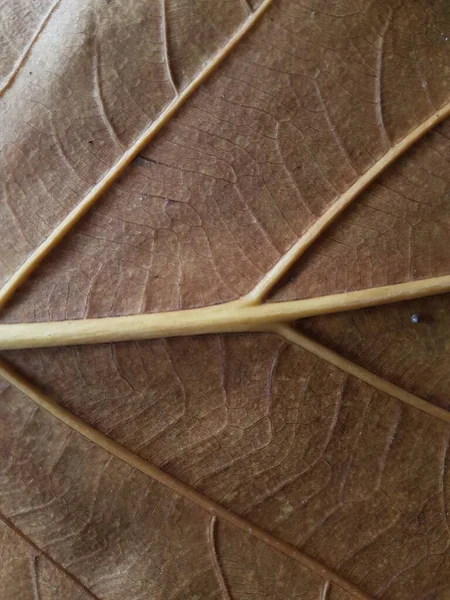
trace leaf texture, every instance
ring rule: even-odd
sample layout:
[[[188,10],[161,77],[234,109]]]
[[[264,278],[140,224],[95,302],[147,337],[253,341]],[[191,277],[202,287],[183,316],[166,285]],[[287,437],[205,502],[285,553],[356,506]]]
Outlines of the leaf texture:
[[[392,11],[387,35],[392,48],[388,56],[397,57],[395,77],[383,71],[383,110],[390,141],[397,141],[443,104],[450,90],[441,61],[448,60],[448,48],[432,17],[446,33],[445,26],[429,13],[429,4],[414,3],[393,9],[376,2],[363,14],[328,13],[293,2],[280,2],[229,59],[150,146],[59,249],[46,263],[41,277],[24,296],[25,309],[12,319],[28,321],[105,316],[200,306],[230,300],[248,292],[308,227],[366,170],[389,148],[379,117],[377,90],[381,34]],[[411,244],[410,257],[389,276],[370,275],[370,249],[355,250],[357,264],[366,277],[357,287],[367,287],[443,273],[449,257],[439,252],[441,241],[419,270],[411,261],[419,262],[427,232],[401,221],[409,206],[398,206],[400,214],[391,245],[399,244],[398,256]],[[325,273],[332,269],[344,286],[315,290],[324,277],[314,263],[299,283],[301,297],[309,287],[314,295],[354,288],[346,272],[339,276],[334,265],[324,264]],[[436,209],[426,211],[426,221],[437,239],[448,235],[448,213],[439,209],[445,197],[444,183],[438,176],[428,184],[437,190]],[[432,44],[433,52],[424,50],[421,67],[429,77],[423,80],[414,61],[414,33],[423,23],[423,10],[429,18],[424,43]],[[415,66],[408,85],[409,103],[400,102],[399,76],[405,59]],[[383,253],[391,250],[386,240],[375,241],[376,227],[371,239],[376,248],[376,269],[384,269]],[[424,148],[413,149],[424,163],[422,177],[432,177],[427,170],[437,154]],[[409,46],[395,35],[395,26],[402,28],[406,18],[410,25]],[[401,158],[409,172],[418,170],[411,155]],[[35,300],[43,294],[51,300],[43,307]],[[436,134],[435,145],[446,145],[442,135]],[[411,199],[415,214],[422,199]],[[372,221],[377,207],[361,221]],[[436,173],[442,177],[442,167],[435,166]],[[356,235],[354,225],[348,245]],[[397,229],[404,238],[397,242]]]
[[[1,68],[2,149],[0,347],[3,351],[0,409],[0,530],[3,542],[0,588],[1,598],[158,599],[446,600],[450,595],[449,476],[449,357],[450,217],[448,165],[450,158],[450,13],[447,2],[346,0],[341,2],[283,0],[210,2],[197,0],[62,2],[37,2],[30,10],[7,1],[0,9],[5,37]]]
[[[449,181],[446,174],[450,157],[450,126],[447,121],[430,133],[397,162],[367,191],[360,198],[324,236],[289,274],[285,285],[274,294],[275,300],[285,300],[308,296],[317,296],[419,279],[447,274],[450,258],[447,240],[450,234],[450,223],[448,198],[449,190]]]
[[[449,356],[449,296],[445,295],[381,308],[374,308],[343,315],[328,316],[302,322],[302,326],[312,335],[322,342],[373,371],[416,394],[447,409],[450,407],[448,394]],[[412,315],[418,315],[419,322],[416,326],[411,320]]]
[[[32,534],[34,539],[91,589],[95,597],[116,598],[125,597],[195,597],[222,598],[224,592],[245,598],[272,587],[274,598],[298,598],[298,589],[306,589],[301,598],[315,598],[326,583],[296,563],[285,558],[263,544],[226,525],[218,527],[213,517],[91,444],[62,424],[55,424],[52,418],[29,405],[28,401],[17,392],[5,391],[13,402],[13,415],[7,411],[2,420],[6,428],[6,447],[14,463],[2,465],[8,469],[10,486],[3,495],[3,506],[11,512],[14,521]],[[27,445],[17,449],[14,439],[19,432],[14,428],[20,414],[24,417]],[[281,586],[271,576],[267,586],[267,564],[282,576]],[[238,560],[243,555],[248,561],[248,572],[242,575]],[[36,457],[33,448],[40,447],[46,437],[46,452]],[[40,527],[36,512],[45,520],[50,518],[53,526]],[[77,469],[67,468],[75,458]],[[30,452],[37,460],[27,461]],[[39,483],[35,486],[33,475],[37,475]],[[27,465],[24,472],[21,464],[24,460]]]
[[[94,596],[58,566],[33,544],[29,543],[9,522],[2,520],[0,527],[2,543],[2,570],[1,589],[3,597],[30,598],[38,596],[47,600],[68,597],[78,600],[91,600]]]

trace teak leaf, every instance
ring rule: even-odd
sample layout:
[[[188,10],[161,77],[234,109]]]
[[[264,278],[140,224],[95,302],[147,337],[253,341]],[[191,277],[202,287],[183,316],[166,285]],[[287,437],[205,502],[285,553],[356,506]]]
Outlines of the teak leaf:
[[[212,4],[209,0],[99,0],[7,2],[0,7],[3,35],[0,65],[1,155],[0,350],[0,472],[1,598],[128,600],[153,599],[282,600],[446,600],[450,595],[449,471],[447,454],[450,432],[449,370],[450,210],[450,9],[446,0],[342,0],[229,0]]]

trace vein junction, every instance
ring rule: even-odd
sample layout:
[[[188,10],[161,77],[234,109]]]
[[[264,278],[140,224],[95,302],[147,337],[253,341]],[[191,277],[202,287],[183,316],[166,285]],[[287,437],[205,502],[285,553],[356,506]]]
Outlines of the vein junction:
[[[450,292],[450,275],[326,296],[278,303],[262,303],[265,297],[318,237],[369,184],[416,141],[450,113],[450,101],[391,149],[365,174],[338,199],[274,266],[250,293],[238,300],[202,308],[161,313],[96,319],[41,323],[0,324],[0,350],[6,350],[127,341],[166,337],[221,333],[254,332],[274,332],[293,343],[300,345],[343,370],[400,400],[449,423],[450,413],[409,393],[343,358],[292,329],[287,324],[298,319],[364,308]],[[6,300],[18,284],[16,279],[3,296],[0,290],[0,305]]]
[[[0,350],[34,348],[141,340],[154,338],[221,333],[229,333],[270,330],[275,324],[284,323],[303,318],[341,312],[429,296],[450,291],[450,276],[445,276],[339,294],[278,303],[256,303],[249,297],[214,306],[195,309],[129,316],[54,322],[10,324],[0,325]]]
[[[419,398],[375,375],[303,335],[286,324],[294,320],[423,297],[450,291],[450,275],[394,285],[290,302],[262,303],[264,298],[306,250],[360,193],[413,144],[438,123],[450,114],[449,102],[393,147],[343,194],[293,246],[248,295],[236,301],[199,309],[111,318],[44,323],[0,325],[0,349],[14,349],[124,341],[174,336],[251,331],[272,332],[303,348],[378,389],[436,418],[450,423],[450,413]],[[298,561],[322,576],[326,580],[321,597],[326,598],[330,582],[335,583],[355,597],[368,600],[368,596],[338,575],[296,549],[232,512],[133,453],[48,398],[25,379],[0,362],[0,375],[32,399],[37,404],[85,437],[182,496],[200,505],[212,515],[211,538],[214,552],[215,519],[218,517],[245,531],[251,530],[251,534],[280,552]],[[240,39],[271,1],[266,0],[245,25],[199,77],[174,102],[159,120],[147,131],[79,205],[19,269],[0,292],[0,306],[5,303],[48,253],[57,245],[154,135],[169,119],[182,102],[207,76]]]

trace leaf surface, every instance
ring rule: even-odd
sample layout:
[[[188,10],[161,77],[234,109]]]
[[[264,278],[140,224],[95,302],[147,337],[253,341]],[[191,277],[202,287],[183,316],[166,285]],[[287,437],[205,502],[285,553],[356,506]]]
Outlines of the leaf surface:
[[[449,124],[443,118],[450,113],[450,11],[445,1],[320,2],[228,0],[213,6],[205,1],[78,2],[37,5],[19,25],[20,5],[2,7],[4,23],[15,23],[2,60],[2,222],[0,347],[2,352],[0,506],[3,547],[0,594],[4,598],[197,599],[445,600],[450,593],[448,440],[450,421],[448,392],[449,348],[448,295],[450,284]]]

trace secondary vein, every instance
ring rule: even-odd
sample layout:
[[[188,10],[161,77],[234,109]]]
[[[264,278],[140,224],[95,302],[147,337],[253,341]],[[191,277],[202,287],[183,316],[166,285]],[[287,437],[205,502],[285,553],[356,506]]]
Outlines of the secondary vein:
[[[179,93],[162,113],[140,136],[133,144],[79,203],[35,250],[15,272],[0,290],[0,310],[16,290],[31,274],[42,261],[63,239],[123,172],[133,160],[164,126],[192,94],[209,76],[253,26],[260,17],[271,5],[272,0],[264,0],[258,8],[252,13],[229,41],[191,82],[188,86]]]
[[[309,337],[290,326],[286,325],[278,325],[272,331],[285,339],[303,348],[309,352],[326,361],[341,370],[355,377],[374,388],[400,401],[433,417],[450,424],[450,412],[423,399],[415,395],[371,372],[359,365],[349,360],[327,347],[322,345]]]
[[[316,560],[225,507],[192,487],[147,461],[90,425],[60,405],[54,400],[47,396],[25,378],[18,374],[4,361],[0,361],[0,376],[25,394],[39,406],[57,418],[66,425],[119,459],[168,488],[180,496],[204,509],[207,513],[220,519],[256,538],[280,553],[296,561],[312,571],[319,576],[334,583],[352,595],[356,600],[373,600],[356,586]]]
[[[70,580],[85,594],[92,600],[100,600],[97,596],[69,571],[56,561],[45,551],[38,546],[7,517],[0,513],[0,520],[5,526],[22,539],[40,556],[51,563],[54,567]]]
[[[378,177],[415,143],[438,124],[450,115],[450,102],[442,107],[395,145],[350,186],[297,241],[279,260],[267,273],[246,297],[250,302],[257,303],[263,299],[315,241],[370,184],[374,182]]]

